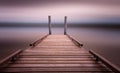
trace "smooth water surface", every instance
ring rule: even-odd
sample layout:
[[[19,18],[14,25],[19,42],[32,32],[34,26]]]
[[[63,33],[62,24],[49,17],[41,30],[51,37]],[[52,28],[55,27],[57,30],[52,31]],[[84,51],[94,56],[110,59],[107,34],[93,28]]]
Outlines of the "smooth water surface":
[[[120,29],[107,29],[103,28],[105,29],[97,28],[89,28],[73,27],[69,27],[68,30],[68,34],[74,37],[75,39],[84,44],[84,48],[89,49],[91,49],[98,53],[102,56],[109,60],[109,61],[113,63],[119,67],[120,67],[120,56],[119,58],[120,54]],[[22,28],[14,27],[8,27],[2,28],[1,26],[0,31],[0,59],[2,59],[15,51],[15,50],[20,49],[24,49],[28,48],[30,43],[40,38],[46,34],[48,34],[48,28],[46,27],[20,27]],[[63,34],[64,32],[63,28],[59,28],[55,27],[52,30],[53,34]]]
[[[21,28],[17,27],[6,27],[2,28],[1,26],[0,31],[0,59],[4,59],[3,58],[9,55],[15,51],[19,49],[24,49],[28,48],[30,43],[32,43],[37,40],[44,36],[44,35],[48,34],[48,29],[39,27],[38,29],[37,27],[33,28],[29,27],[31,28],[26,27],[28,28],[24,27],[19,27]]]

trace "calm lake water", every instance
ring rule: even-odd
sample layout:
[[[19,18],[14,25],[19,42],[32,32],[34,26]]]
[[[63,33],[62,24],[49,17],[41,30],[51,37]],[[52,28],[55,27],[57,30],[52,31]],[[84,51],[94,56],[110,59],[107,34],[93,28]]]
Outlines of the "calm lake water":
[[[89,49],[91,49],[95,51],[119,67],[120,67],[120,56],[119,58],[120,54],[120,29],[107,29],[103,28],[105,29],[99,28],[83,28],[77,27],[71,28],[71,26],[68,30],[68,34],[72,36],[77,40],[84,44],[84,48]],[[20,49],[24,49],[28,48],[30,43],[40,38],[48,33],[48,28],[36,27],[19,27],[21,28],[17,27],[1,27],[0,30],[0,59],[2,59],[15,51],[15,50]],[[52,29],[53,33],[54,34],[63,34],[63,28],[54,28]]]

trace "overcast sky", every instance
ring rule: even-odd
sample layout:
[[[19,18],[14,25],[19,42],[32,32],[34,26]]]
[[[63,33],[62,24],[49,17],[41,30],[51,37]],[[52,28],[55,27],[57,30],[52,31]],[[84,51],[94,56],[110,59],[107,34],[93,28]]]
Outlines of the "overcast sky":
[[[75,22],[79,23],[80,22],[119,22],[120,24],[120,0],[0,0],[0,22],[34,22],[47,23],[47,16],[50,15],[52,16],[52,22],[63,22],[63,20],[64,16],[68,16],[68,21],[73,23]]]

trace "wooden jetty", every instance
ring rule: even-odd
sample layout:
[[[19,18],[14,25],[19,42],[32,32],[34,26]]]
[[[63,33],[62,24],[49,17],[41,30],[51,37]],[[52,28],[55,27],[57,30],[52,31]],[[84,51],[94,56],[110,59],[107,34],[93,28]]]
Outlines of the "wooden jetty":
[[[66,31],[67,31],[67,25],[66,21],[67,17],[65,17],[65,28],[64,35],[52,35],[51,30],[51,18],[49,15],[49,35],[47,35],[44,37],[36,41],[29,45],[31,46],[31,47],[27,49],[23,50],[19,50],[7,57],[1,61],[0,62],[0,73],[120,73],[120,69],[112,64],[107,60],[95,52],[91,50],[87,50],[82,47],[84,45],[75,40],[70,36],[68,35]]]
[[[48,36],[40,41],[39,39],[39,43],[32,43],[37,45],[34,46],[34,45],[30,48],[20,52],[16,52],[19,53],[16,57],[12,58],[11,61],[9,61],[7,65],[2,65],[0,69],[0,72],[6,72],[25,73],[29,72],[34,73],[103,73],[101,72],[108,73],[113,73],[113,71],[100,61],[96,61],[96,58],[81,46],[80,45],[75,43],[71,38],[66,35],[48,35]]]

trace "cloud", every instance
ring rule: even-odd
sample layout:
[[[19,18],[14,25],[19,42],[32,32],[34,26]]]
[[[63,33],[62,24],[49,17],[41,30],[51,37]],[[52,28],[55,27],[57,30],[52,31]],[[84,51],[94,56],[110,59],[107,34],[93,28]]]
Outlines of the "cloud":
[[[111,19],[116,18],[120,18],[120,4],[118,5],[114,5],[115,3],[118,4],[120,0],[99,0],[101,1],[97,0],[0,0],[0,22],[5,21],[16,21],[23,22],[21,21],[32,22],[47,22],[47,16],[50,15],[52,16],[52,21],[55,22],[55,21],[59,22],[63,22],[63,20],[64,16],[68,16],[69,20],[72,22],[77,22],[81,21],[98,19],[109,18]]]
[[[120,0],[0,0],[0,6],[19,6],[17,7],[22,6],[22,7],[27,6],[43,6],[55,4],[67,4],[71,3],[76,4],[74,3],[85,4],[95,4],[108,5],[119,5],[120,4]]]

